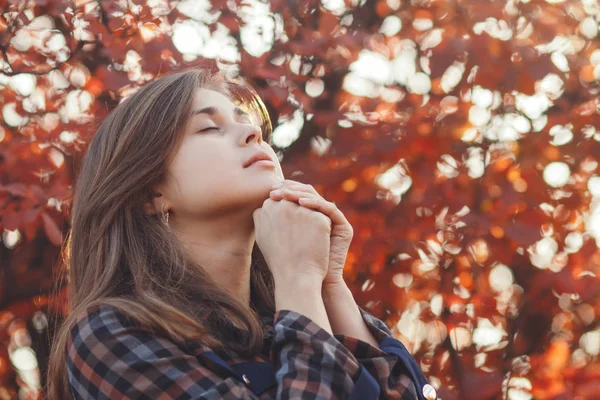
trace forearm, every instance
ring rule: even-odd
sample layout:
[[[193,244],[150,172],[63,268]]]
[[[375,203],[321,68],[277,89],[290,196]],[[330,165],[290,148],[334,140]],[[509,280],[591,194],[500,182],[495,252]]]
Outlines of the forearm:
[[[333,335],[332,328],[330,324],[323,300],[322,295],[322,284],[320,281],[306,280],[295,280],[288,282],[281,280],[275,280],[275,299],[276,311],[281,310],[291,310],[299,313],[309,318],[319,325],[322,329]]]
[[[378,348],[378,342],[367,326],[362,317],[359,309],[350,290],[344,282],[339,284],[323,286],[322,297],[333,334],[341,334],[359,339],[369,343]]]

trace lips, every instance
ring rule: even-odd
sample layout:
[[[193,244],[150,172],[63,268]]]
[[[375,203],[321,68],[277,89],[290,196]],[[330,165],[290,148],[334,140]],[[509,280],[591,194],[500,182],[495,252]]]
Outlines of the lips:
[[[263,160],[273,161],[271,157],[265,152],[261,151],[259,151],[253,155],[245,162],[243,167],[246,168],[255,162]]]

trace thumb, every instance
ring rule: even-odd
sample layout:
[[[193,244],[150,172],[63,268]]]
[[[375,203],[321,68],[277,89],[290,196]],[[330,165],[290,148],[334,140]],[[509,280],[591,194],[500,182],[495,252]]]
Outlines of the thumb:
[[[258,217],[259,219],[261,214],[262,208],[258,208],[253,213],[253,217],[255,226],[258,221]]]

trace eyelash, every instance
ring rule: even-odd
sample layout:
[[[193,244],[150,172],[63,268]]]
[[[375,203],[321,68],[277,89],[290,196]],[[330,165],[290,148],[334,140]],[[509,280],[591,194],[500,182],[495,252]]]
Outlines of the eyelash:
[[[219,127],[209,127],[205,128],[197,132],[204,132],[215,129],[217,130],[221,130],[220,129]]]
[[[216,127],[210,127],[203,129],[198,132],[204,132],[215,129],[218,130],[220,130],[220,128]]]

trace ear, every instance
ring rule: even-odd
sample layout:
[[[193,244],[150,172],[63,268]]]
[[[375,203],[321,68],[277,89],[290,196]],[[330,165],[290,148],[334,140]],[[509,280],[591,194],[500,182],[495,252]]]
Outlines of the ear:
[[[162,208],[166,200],[161,192],[153,190],[152,193],[152,200],[146,201],[143,205],[143,210],[145,214],[152,215],[160,214],[162,212]],[[169,208],[168,203],[165,207],[165,213]]]

